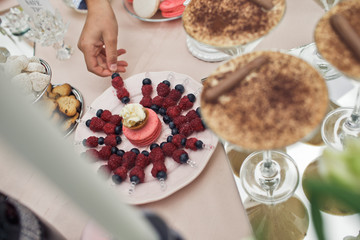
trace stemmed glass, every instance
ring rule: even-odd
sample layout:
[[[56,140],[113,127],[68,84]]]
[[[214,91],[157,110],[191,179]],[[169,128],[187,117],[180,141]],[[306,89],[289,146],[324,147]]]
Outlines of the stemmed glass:
[[[322,74],[326,80],[333,80],[338,78],[342,76],[342,74],[335,68],[324,59],[322,57],[319,53],[314,42],[311,43],[304,46],[300,47],[300,52],[299,50],[298,56],[308,61],[314,65]],[[330,9],[342,0],[313,0],[316,2],[325,10],[325,12],[329,11]]]
[[[333,110],[326,117],[322,126],[322,136],[325,144],[341,151],[345,146],[347,138],[360,138],[360,82],[360,56],[356,56],[356,50],[352,49],[351,45],[345,37],[346,33],[341,32],[347,28],[342,25],[338,25],[339,21],[344,23],[354,35],[356,40],[360,42],[360,31],[357,27],[360,23],[360,2],[356,0],[345,1],[338,4],[325,14],[318,23],[315,30],[315,41],[318,47],[320,54],[340,71],[352,79],[357,90],[355,105],[353,108],[349,107],[344,107]]]
[[[313,131],[322,121],[326,113],[328,104],[328,95],[327,88],[324,78],[311,65],[297,57],[279,52],[269,51],[247,53],[234,58],[219,67],[214,73],[210,75],[204,83],[204,87],[201,97],[201,113],[207,126],[224,141],[229,142],[241,150],[249,150],[254,151],[245,160],[240,169],[240,180],[245,191],[254,201],[270,205],[281,203],[289,199],[294,193],[299,183],[299,172],[295,161],[286,153],[271,149],[278,149],[283,148],[311,135]]]
[[[24,35],[28,38],[33,41],[40,43],[44,46],[53,46],[57,51],[56,57],[60,60],[65,60],[70,58],[73,52],[72,47],[64,43],[64,38],[66,31],[67,33],[68,24],[64,23],[60,14],[56,9],[55,14],[43,9],[33,15],[29,22],[30,30]]]
[[[286,4],[284,0],[276,0],[270,1],[271,6],[262,6],[252,0],[230,1],[221,1],[187,0],[184,4],[186,7],[182,16],[183,26],[187,35],[186,41],[188,49],[192,55],[201,60],[209,62],[214,62],[226,60],[231,57],[252,51],[258,45],[265,35],[275,28],[284,16]]]

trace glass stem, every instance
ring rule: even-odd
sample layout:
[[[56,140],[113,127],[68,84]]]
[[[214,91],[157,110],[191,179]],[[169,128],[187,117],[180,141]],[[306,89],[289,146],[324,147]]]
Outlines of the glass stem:
[[[349,119],[348,118],[345,124],[346,127],[351,130],[352,129],[356,129],[360,128],[360,85],[358,84],[356,84],[357,90],[357,92],[355,104],[353,111]]]
[[[263,160],[261,164],[260,170],[262,175],[259,180],[261,186],[264,190],[268,192],[268,196],[271,197],[273,194],[273,192],[277,187],[279,183],[280,178],[279,177],[279,167],[277,163],[272,160],[271,151],[272,150],[266,150],[264,151],[263,152]]]
[[[271,158],[271,154],[270,150],[266,150],[266,152],[265,150],[263,154],[264,162],[264,167],[269,168],[270,168],[272,163]]]

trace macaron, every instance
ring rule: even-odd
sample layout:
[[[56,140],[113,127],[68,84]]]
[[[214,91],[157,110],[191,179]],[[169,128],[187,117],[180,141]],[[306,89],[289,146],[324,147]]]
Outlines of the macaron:
[[[160,3],[159,8],[161,11],[163,17],[168,17],[166,18],[174,17],[182,15],[183,12],[185,8],[184,4],[184,0],[165,0]]]
[[[128,140],[134,145],[139,146],[145,146],[149,145],[154,142],[155,142],[161,133],[162,124],[157,115],[153,110],[147,108],[148,112],[148,119],[146,123],[142,128],[134,130],[128,128],[124,126],[123,127],[123,133]]]
[[[160,0],[133,0],[133,9],[137,16],[144,18],[150,18],[155,15],[155,14],[158,10],[160,2]]]

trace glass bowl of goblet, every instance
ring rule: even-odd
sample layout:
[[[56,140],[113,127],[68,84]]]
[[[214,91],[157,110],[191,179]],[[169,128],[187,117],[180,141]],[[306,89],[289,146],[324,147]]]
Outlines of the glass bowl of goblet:
[[[299,172],[295,161],[286,153],[272,149],[282,149],[310,135],[322,121],[326,113],[328,105],[328,92],[324,78],[307,62],[294,56],[277,51],[259,51],[246,54],[233,58],[220,66],[210,75],[204,83],[204,87],[201,97],[201,113],[205,123],[221,140],[231,143],[240,150],[244,149],[254,151],[245,160],[241,167],[240,174],[240,180],[246,193],[253,199],[261,203],[272,204],[283,202],[291,197],[299,184]],[[259,59],[264,59],[258,64],[253,64]],[[245,71],[246,75],[241,75],[241,71]]]
[[[340,78],[343,75],[338,70],[322,57],[317,48],[315,42],[311,42],[311,43],[289,50],[291,51],[288,52],[293,53],[299,57],[304,59],[311,63],[314,67],[316,67],[318,71],[322,74],[324,78],[328,81]],[[329,11],[331,8],[337,4],[342,1],[347,1],[345,0],[313,0],[317,3],[325,10],[325,12]]]
[[[322,125],[322,137],[325,144],[338,150],[343,150],[347,138],[360,138],[360,51],[360,47],[357,48],[359,53],[357,56],[356,49],[348,41],[356,41],[360,44],[360,2],[356,0],[350,0],[339,3],[328,11],[318,22],[315,29],[315,41],[320,54],[329,62],[350,79],[354,80],[354,86],[357,90],[354,107],[344,107],[338,108],[328,113]],[[354,38],[349,40],[346,36],[350,31]]]
[[[278,25],[284,16],[286,7],[285,0],[276,0],[270,1],[272,7],[266,10],[252,0],[227,1],[213,0],[193,0],[188,3],[186,1],[186,7],[182,16],[183,26],[187,35],[186,41],[188,49],[193,56],[204,61],[211,62],[223,61],[235,56],[252,51],[260,42],[265,35],[266,35]]]

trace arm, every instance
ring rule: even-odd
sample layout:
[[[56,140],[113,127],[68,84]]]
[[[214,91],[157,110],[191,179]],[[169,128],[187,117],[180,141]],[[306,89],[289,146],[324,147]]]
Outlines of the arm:
[[[117,60],[118,57],[126,52],[124,49],[117,49],[118,24],[112,8],[108,0],[86,0],[88,11],[86,20],[78,42],[78,48],[83,52],[86,64],[89,71],[97,75],[105,77],[105,76],[109,76],[114,72],[126,72],[125,67],[127,66],[127,62]]]

